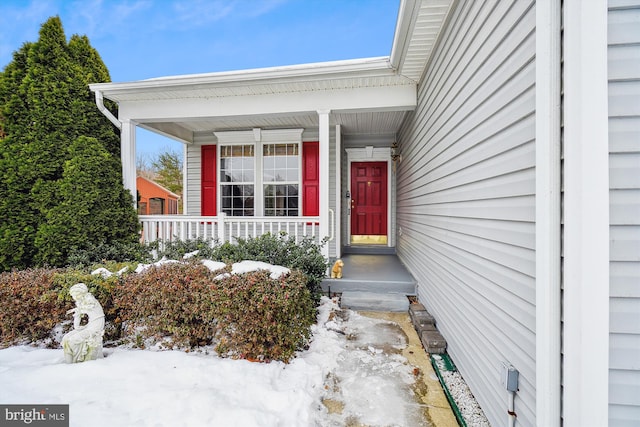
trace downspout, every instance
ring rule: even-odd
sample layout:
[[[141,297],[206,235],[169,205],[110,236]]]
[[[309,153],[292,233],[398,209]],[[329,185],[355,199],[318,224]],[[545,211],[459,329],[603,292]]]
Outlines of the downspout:
[[[96,104],[100,112],[112,122],[118,129],[122,129],[122,124],[105,106],[102,92],[96,89],[95,96]]]
[[[536,285],[536,424],[552,427],[561,425],[561,251],[561,83],[561,0],[552,0],[536,3],[536,132],[535,211]]]
[[[182,167],[183,183],[182,205],[183,215],[187,215],[189,211],[188,210],[188,190],[187,192],[188,184],[187,168],[188,164],[187,162],[188,156],[188,148],[187,144],[183,144],[183,162]]]
[[[104,104],[103,93],[99,90],[95,90],[95,96],[96,104],[100,112],[112,122],[120,131],[120,138],[122,173],[123,186],[131,193],[133,206],[137,207],[136,169],[135,160],[135,124],[128,119],[123,122],[119,120],[108,110]]]

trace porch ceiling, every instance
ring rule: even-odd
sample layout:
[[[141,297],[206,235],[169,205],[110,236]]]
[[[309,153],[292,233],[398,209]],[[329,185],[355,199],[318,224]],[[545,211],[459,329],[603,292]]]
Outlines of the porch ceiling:
[[[141,122],[140,126],[158,133],[189,143],[199,135],[210,135],[215,131],[245,130],[258,127],[264,129],[293,128],[317,128],[319,124],[318,113],[295,113],[283,115],[276,114],[270,115],[215,117],[195,120],[179,119],[169,122]],[[396,134],[407,112],[403,111],[366,111],[362,112],[341,112],[331,113],[330,125],[341,125],[342,134],[347,136],[374,135],[383,135]]]

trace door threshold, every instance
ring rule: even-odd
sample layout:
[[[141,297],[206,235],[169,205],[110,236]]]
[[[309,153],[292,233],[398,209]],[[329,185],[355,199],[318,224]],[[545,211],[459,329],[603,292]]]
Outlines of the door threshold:
[[[387,245],[388,241],[388,237],[385,235],[351,235],[351,245]]]

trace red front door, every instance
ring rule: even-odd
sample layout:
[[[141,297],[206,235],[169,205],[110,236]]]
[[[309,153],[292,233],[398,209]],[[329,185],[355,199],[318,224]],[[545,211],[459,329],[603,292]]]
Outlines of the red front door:
[[[353,162],[351,168],[351,234],[353,243],[387,243],[387,162]]]

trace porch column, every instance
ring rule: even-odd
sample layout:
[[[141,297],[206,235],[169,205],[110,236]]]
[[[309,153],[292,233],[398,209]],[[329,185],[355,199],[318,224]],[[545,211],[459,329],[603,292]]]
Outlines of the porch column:
[[[321,239],[330,236],[329,223],[329,173],[330,145],[329,138],[330,134],[329,121],[330,110],[318,110],[319,120],[319,174],[320,178],[319,183],[319,234]],[[329,244],[327,243],[322,249],[323,256],[329,258]]]
[[[341,249],[341,238],[342,198],[341,178],[342,174],[341,169],[342,169],[341,156],[342,145],[341,136],[341,125],[337,124],[335,128],[335,189],[336,193],[335,198],[335,208],[334,237],[336,254],[336,258],[340,258],[342,256]]]
[[[136,170],[136,152],[135,147],[136,127],[135,123],[128,119],[122,120],[121,135],[121,156],[123,183],[124,187],[132,194],[134,206],[137,206]]]
[[[188,177],[187,173],[188,161],[187,163],[188,155],[188,145],[183,143],[183,160],[182,164],[183,178],[183,183],[182,205],[183,215],[188,215],[188,191],[185,190],[188,188]]]
[[[608,127],[607,22],[607,1],[564,0],[564,18],[564,192],[563,345],[563,421],[566,426],[603,426],[608,424],[609,341],[609,204]]]

